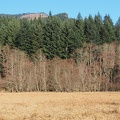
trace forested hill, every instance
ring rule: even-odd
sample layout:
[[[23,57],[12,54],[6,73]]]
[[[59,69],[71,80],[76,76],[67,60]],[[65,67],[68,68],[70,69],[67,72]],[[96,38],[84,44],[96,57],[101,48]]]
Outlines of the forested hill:
[[[22,18],[26,18],[30,20],[31,19],[36,19],[34,18],[38,19],[39,17],[43,18],[47,18],[48,16],[46,13],[42,12],[38,13],[29,13],[15,14],[0,14],[1,17],[15,17],[19,19]],[[66,13],[58,13],[60,14],[52,15],[58,17],[63,20],[68,18],[68,14]]]
[[[13,16],[7,16],[1,15],[0,18],[0,69],[1,77],[0,88],[4,88],[10,91],[55,91],[97,91],[120,90],[120,44],[120,17],[114,26],[112,20],[108,14],[103,19],[99,13],[93,17],[90,15],[86,18],[83,19],[79,13],[76,19],[68,18],[68,14],[64,13],[53,16],[51,12],[50,12],[47,18],[43,19],[41,17],[33,19],[19,19]]]

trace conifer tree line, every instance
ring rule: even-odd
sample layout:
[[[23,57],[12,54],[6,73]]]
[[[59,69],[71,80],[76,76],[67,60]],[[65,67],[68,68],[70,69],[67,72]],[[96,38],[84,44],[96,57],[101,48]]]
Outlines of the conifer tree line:
[[[112,20],[109,15],[105,15],[103,19],[99,13],[93,17],[90,15],[86,18],[83,19],[79,13],[76,19],[69,18],[63,19],[60,18],[52,15],[51,11],[48,18],[46,19],[40,19],[42,18],[31,20],[24,19],[20,19],[13,17],[9,17],[1,16],[0,19],[0,45],[2,46],[8,44],[11,48],[15,47],[20,48],[18,49],[25,51],[30,57],[40,49],[44,52],[46,58],[51,59],[58,57],[63,59],[70,58],[72,53],[77,49],[82,48],[84,43],[94,43],[98,45],[101,45],[105,43],[110,43],[114,41],[120,41],[120,17],[114,26]]]

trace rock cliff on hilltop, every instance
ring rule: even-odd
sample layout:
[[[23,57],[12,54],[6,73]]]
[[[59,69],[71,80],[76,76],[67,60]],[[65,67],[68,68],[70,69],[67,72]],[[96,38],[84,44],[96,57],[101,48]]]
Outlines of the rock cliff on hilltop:
[[[48,16],[46,13],[42,12],[40,13],[31,13],[23,15],[19,18],[23,18],[32,19],[36,18],[36,19],[40,17],[43,18],[47,18]]]

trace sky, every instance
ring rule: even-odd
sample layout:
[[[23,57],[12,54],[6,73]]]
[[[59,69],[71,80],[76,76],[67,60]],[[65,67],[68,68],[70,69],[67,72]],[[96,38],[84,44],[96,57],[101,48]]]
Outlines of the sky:
[[[49,11],[51,11],[53,15],[60,13],[66,12],[67,13],[69,17],[76,18],[79,12],[80,12],[82,17],[84,18],[89,16],[90,15],[94,16],[96,14],[99,12],[104,19],[104,17],[107,14],[109,14],[115,24],[116,22],[120,16],[120,0],[0,0],[0,14],[4,13],[7,14],[11,14],[28,13],[35,13],[44,12],[48,14],[49,14]]]

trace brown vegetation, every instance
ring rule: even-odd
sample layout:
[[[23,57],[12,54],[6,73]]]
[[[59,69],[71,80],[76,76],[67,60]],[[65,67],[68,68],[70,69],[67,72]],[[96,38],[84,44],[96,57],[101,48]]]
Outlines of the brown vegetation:
[[[120,93],[112,92],[97,93],[93,92],[85,93],[87,92],[79,93],[54,93],[50,92],[46,93],[38,93],[34,93],[30,92],[32,93],[0,93],[0,120],[119,120],[120,118]]]
[[[58,58],[51,60],[46,60],[41,50],[33,56],[33,61],[31,61],[27,55],[23,52],[16,49],[11,49],[7,46],[3,46],[5,47],[1,50],[1,52],[3,59],[3,64],[5,68],[5,72],[1,74],[0,87],[1,90],[14,91],[18,92],[19,91],[64,91],[68,92],[79,91],[116,91],[120,90],[120,45],[118,44],[113,43],[111,44],[105,44],[101,46],[89,45],[86,46],[81,49],[77,50],[76,51],[73,56],[74,59],[67,59],[63,60]]]

